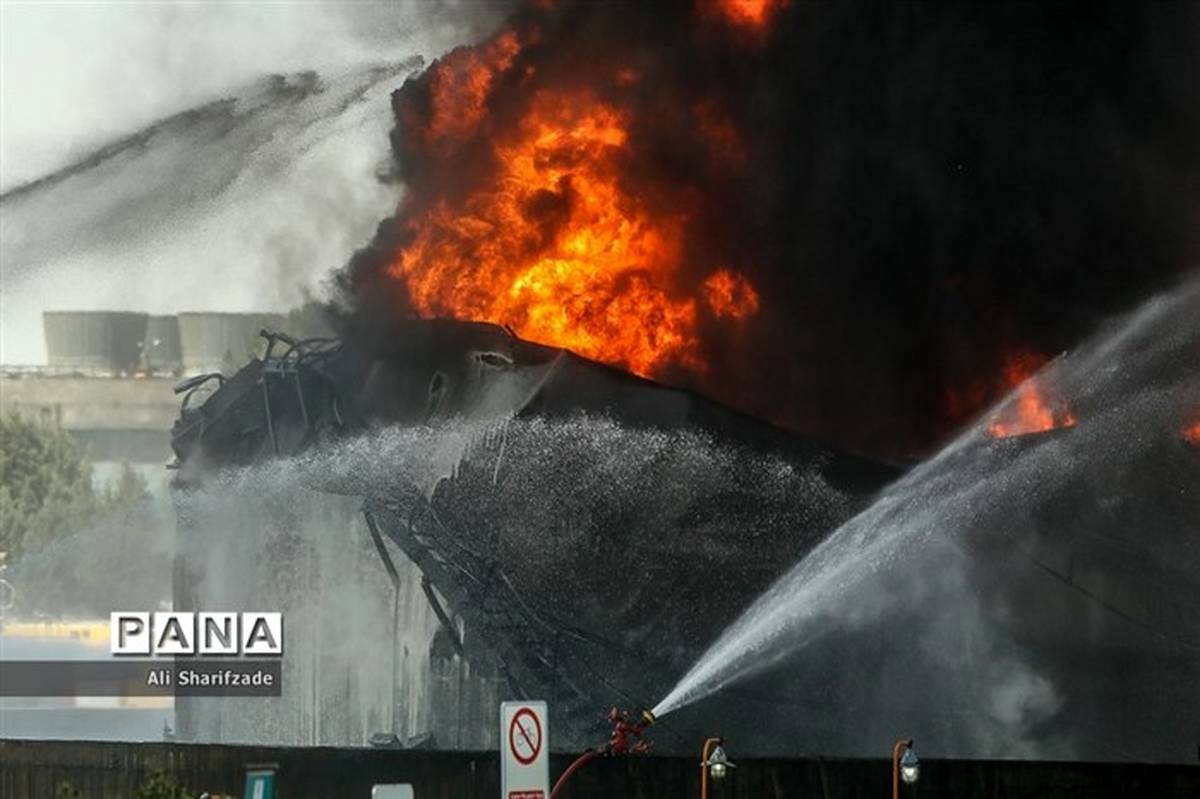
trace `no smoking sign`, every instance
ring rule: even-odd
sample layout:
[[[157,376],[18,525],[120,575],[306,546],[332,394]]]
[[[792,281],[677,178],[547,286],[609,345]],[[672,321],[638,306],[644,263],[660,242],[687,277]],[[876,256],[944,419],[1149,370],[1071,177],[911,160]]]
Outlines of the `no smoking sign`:
[[[502,704],[500,714],[502,786],[502,799],[545,799],[549,792],[548,758],[547,753],[548,730],[546,702],[506,702]]]
[[[509,727],[509,743],[514,757],[521,765],[530,765],[535,761],[540,753],[543,741],[541,724],[536,714],[529,707],[521,707],[512,718]]]

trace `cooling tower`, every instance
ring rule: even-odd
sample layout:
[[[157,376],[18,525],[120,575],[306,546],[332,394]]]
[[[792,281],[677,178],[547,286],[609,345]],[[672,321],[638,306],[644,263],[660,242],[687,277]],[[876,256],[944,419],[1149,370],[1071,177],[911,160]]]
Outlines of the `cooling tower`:
[[[147,320],[143,346],[143,363],[148,372],[179,372],[182,367],[182,356],[179,323],[175,315],[151,315]]]
[[[113,374],[135,371],[139,366],[148,316],[143,313],[106,311],[47,311],[42,313],[49,365],[53,368],[86,372]]]
[[[261,354],[263,341],[258,335],[261,328],[280,328],[284,319],[281,315],[258,313],[184,312],[177,316],[183,371],[190,374],[218,371],[232,373],[248,360]]]

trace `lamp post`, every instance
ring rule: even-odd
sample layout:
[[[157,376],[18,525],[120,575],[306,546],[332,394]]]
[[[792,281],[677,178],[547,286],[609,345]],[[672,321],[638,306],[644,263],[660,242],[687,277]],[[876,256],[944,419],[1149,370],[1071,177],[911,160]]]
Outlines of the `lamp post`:
[[[892,759],[892,771],[893,799],[900,799],[900,783],[913,784],[919,779],[920,769],[919,759],[912,747],[913,739],[900,739],[894,744]]]
[[[707,799],[708,793],[708,780],[710,776],[714,780],[720,780],[726,777],[730,768],[736,768],[735,764],[730,761],[722,746],[724,740],[720,737],[712,737],[705,740],[702,750],[701,771],[701,799]]]

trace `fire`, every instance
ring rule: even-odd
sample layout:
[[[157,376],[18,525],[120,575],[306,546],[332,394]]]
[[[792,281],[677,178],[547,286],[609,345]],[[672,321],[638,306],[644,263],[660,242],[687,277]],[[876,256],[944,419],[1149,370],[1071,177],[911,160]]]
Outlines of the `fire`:
[[[960,387],[947,390],[943,398],[943,409],[948,420],[955,425],[963,423],[996,399],[1017,390],[1017,396],[1002,407],[989,424],[989,433],[994,437],[1008,437],[1047,431],[1055,428],[1073,426],[1077,420],[1070,408],[1062,399],[1043,387],[1035,374],[1050,360],[1044,355],[1031,350],[1023,349],[1010,352],[1000,374],[988,379],[976,379]]]
[[[727,22],[758,33],[765,30],[773,13],[785,4],[785,0],[716,0],[715,9]]]
[[[1032,379],[1030,383],[1020,389],[1016,402],[989,425],[989,434],[996,438],[1002,438],[1043,432],[1059,428],[1072,427],[1077,423],[1077,419],[1068,408],[1055,406]]]
[[[759,306],[759,299],[757,293],[749,282],[735,272],[728,269],[721,269],[709,276],[704,285],[705,298],[712,311],[718,316],[724,316],[736,319],[743,319],[756,313]]]
[[[1017,397],[1002,409],[992,421],[987,430],[994,439],[1025,435],[1074,426],[1077,422],[1075,415],[1062,399],[1054,396],[1040,385],[1035,373],[1045,360],[1041,357],[1026,352],[1010,358],[1005,370],[1005,378],[1010,386],[1019,386]]]
[[[1184,428],[1181,433],[1184,440],[1188,443],[1193,445],[1200,446],[1200,413],[1197,414],[1194,422]]]
[[[427,141],[449,145],[458,143],[472,135],[486,115],[485,103],[496,74],[506,71],[520,48],[514,31],[505,31],[478,48],[460,48],[450,53],[440,67],[431,72],[432,113],[425,130]]]
[[[1009,386],[1020,386],[1016,399],[1001,410],[987,428],[992,438],[1005,438],[1033,433],[1041,433],[1062,427],[1074,427],[1077,420],[1073,412],[1061,398],[1053,396],[1040,385],[1036,373],[1046,360],[1042,356],[1031,353],[1021,353],[1012,356],[1003,372]]]
[[[387,271],[405,284],[411,301],[420,314],[486,320],[507,325],[522,337],[557,346],[646,375],[660,375],[670,364],[704,372],[698,326],[702,300],[717,318],[742,319],[758,311],[758,295],[744,276],[725,268],[711,274],[703,285],[688,286],[682,263],[687,215],[683,201],[675,213],[660,200],[654,209],[624,184],[621,169],[632,143],[633,112],[578,86],[533,88],[516,121],[495,124],[487,118],[488,95],[519,50],[516,39],[504,35],[475,51],[457,51],[431,69],[429,110],[421,141],[427,151],[443,155],[481,143],[489,168],[462,191],[446,192],[401,217],[405,241]],[[636,73],[619,71],[618,82],[636,82]]]

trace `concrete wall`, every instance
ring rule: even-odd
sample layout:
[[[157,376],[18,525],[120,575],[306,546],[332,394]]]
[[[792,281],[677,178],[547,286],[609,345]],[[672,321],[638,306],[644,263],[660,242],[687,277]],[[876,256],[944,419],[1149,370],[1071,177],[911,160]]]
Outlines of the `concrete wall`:
[[[174,584],[175,609],[266,609],[282,611],[285,621],[282,696],[248,703],[230,698],[180,698],[176,705],[177,739],[205,743],[250,743],[279,746],[365,746],[374,734],[391,733],[403,741],[432,736],[438,748],[483,749],[496,745],[495,712],[508,689],[487,649],[466,636],[464,658],[455,654],[423,588],[421,571],[395,545],[386,544],[398,573],[398,591],[393,586],[364,521],[361,499],[312,491],[301,470],[286,462],[242,470],[228,480],[214,480],[211,487],[199,484],[175,492],[178,564]]]
[[[143,780],[153,771],[166,771],[192,790],[240,796],[246,764],[278,763],[277,794],[281,799],[336,796],[345,799],[369,797],[371,785],[378,782],[411,782],[417,799],[495,799],[499,794],[498,756],[493,753],[403,751],[371,749],[286,749],[168,744],[117,744],[86,742],[0,741],[0,796],[13,799],[50,797],[66,781],[88,798],[131,797]],[[1009,761],[925,761],[920,782],[901,791],[909,799],[941,798],[1037,799],[1127,797],[1200,798],[1200,767]],[[777,799],[801,797],[881,799],[891,795],[890,767],[886,759],[740,760],[731,778],[710,787],[711,799]],[[600,760],[584,765],[559,798],[616,797],[627,799],[682,799],[699,795],[698,758],[649,757]],[[551,767],[552,779],[564,770],[572,758],[555,755]]]
[[[60,427],[69,432],[93,461],[103,461],[164,464],[170,457],[170,429],[179,412],[179,398],[172,393],[173,378],[99,378],[56,376],[29,374],[0,374],[0,412],[14,411],[24,418],[43,424]]]
[[[257,743],[271,745],[364,746],[373,734],[390,732],[404,740],[437,732],[430,708],[430,642],[440,625],[421,588],[419,571],[398,552],[394,553],[401,580],[398,598],[372,542],[357,499],[313,492],[304,488],[293,473],[267,469],[242,473],[243,483],[222,483],[214,492],[195,490],[176,496],[179,519],[177,549],[180,562],[175,583],[175,607],[191,609],[266,608],[285,614],[283,696],[249,702],[226,698],[180,698],[175,705],[179,740],[213,743]]]
[[[58,425],[68,430],[141,430],[168,431],[179,412],[179,400],[172,392],[173,379],[159,378],[100,378],[24,375],[0,377],[0,404],[5,410],[12,409],[26,417]]]

